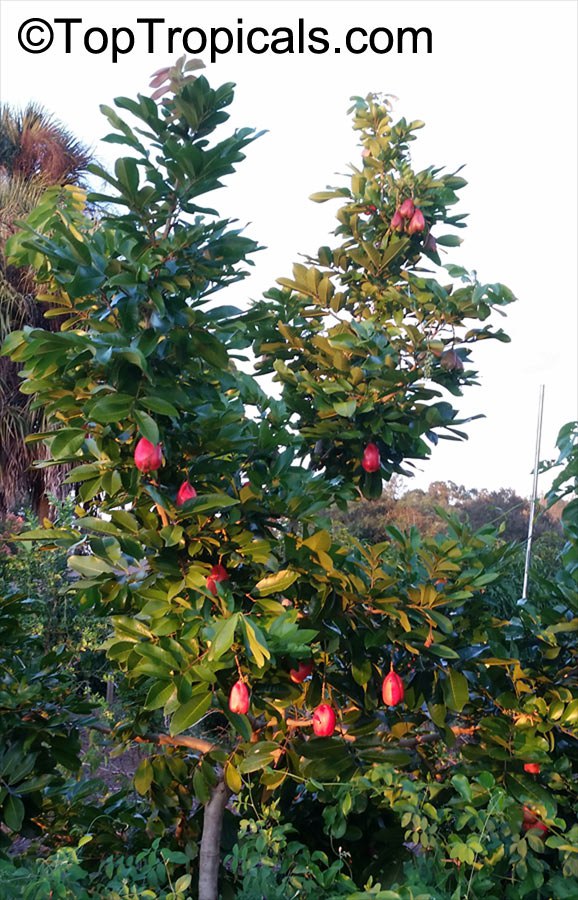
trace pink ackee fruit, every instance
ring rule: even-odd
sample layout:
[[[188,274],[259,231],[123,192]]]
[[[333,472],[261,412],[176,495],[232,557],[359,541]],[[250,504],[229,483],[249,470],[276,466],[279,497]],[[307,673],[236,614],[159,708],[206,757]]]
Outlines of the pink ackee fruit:
[[[330,736],[334,733],[336,721],[335,712],[329,704],[321,703],[315,710],[313,714],[313,731],[316,736],[326,737]]]
[[[298,663],[297,668],[292,668],[289,673],[291,681],[298,684],[303,682],[313,671],[314,667],[313,660],[303,661]]]
[[[425,220],[423,214],[420,209],[416,208],[411,218],[407,227],[407,233],[411,235],[418,233],[424,230],[425,226]]]
[[[382,684],[382,697],[385,704],[389,706],[395,706],[402,702],[404,698],[404,685],[402,680],[392,667],[390,671],[385,677]]]
[[[399,209],[400,216],[403,218],[411,219],[414,213],[415,207],[412,199],[408,198],[409,199],[404,200]]]
[[[390,225],[391,229],[395,231],[402,231],[404,226],[404,222],[399,210],[396,210],[391,220]]]
[[[228,706],[231,712],[239,714],[247,714],[249,707],[249,691],[246,684],[243,681],[239,680],[232,686],[229,696]]]
[[[379,450],[376,444],[371,442],[365,448],[363,455],[361,464],[364,470],[369,473],[375,472],[379,470],[381,463]]]
[[[222,564],[217,564],[212,567],[206,582],[208,590],[215,596],[218,594],[217,583],[228,580],[229,578],[228,572]]]
[[[179,508],[190,499],[196,498],[197,494],[196,489],[187,481],[183,482],[179,489],[176,499],[176,504]]]
[[[163,461],[162,448],[160,444],[153,444],[147,439],[143,437],[137,443],[134,453],[134,461],[138,470],[144,473],[148,473],[159,469]]]

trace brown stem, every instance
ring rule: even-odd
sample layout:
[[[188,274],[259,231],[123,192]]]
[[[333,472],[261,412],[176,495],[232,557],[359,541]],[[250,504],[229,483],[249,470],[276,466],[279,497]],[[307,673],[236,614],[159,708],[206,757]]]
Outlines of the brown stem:
[[[213,750],[219,750],[226,749],[221,746],[210,742],[200,738],[185,736],[172,737],[164,734],[150,733],[132,736],[130,739],[136,743],[154,743],[163,746],[184,747],[195,750],[203,754],[209,753]],[[97,723],[93,723],[83,726],[96,731],[110,735],[114,733],[114,729],[108,727]]]
[[[165,527],[169,526],[169,521],[168,516],[166,512],[159,504],[155,504],[163,525]]]
[[[224,812],[229,796],[229,792],[222,777],[212,789],[211,795],[205,806],[199,861],[199,883],[198,900],[218,900],[218,878],[221,855],[220,848],[222,825]]]

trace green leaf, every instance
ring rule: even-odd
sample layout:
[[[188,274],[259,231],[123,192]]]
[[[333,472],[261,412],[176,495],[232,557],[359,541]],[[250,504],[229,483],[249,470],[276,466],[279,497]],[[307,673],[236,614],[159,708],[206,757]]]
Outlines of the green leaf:
[[[457,774],[451,777],[451,783],[466,802],[472,802],[472,793],[470,785],[467,778],[463,775]]]
[[[101,533],[113,535],[117,536],[122,533],[115,524],[109,521],[90,516],[83,516],[77,520],[78,527],[87,531],[95,531]]]
[[[462,240],[459,236],[455,235],[442,235],[435,238],[437,244],[442,246],[449,247],[456,247],[461,246]]]
[[[225,781],[230,790],[235,794],[237,794],[241,791],[243,783],[239,771],[230,763],[228,763],[225,768],[224,775]]]
[[[561,720],[561,724],[575,724],[578,720],[578,699],[574,699],[567,705]]]
[[[240,764],[239,769],[244,775],[264,768],[275,760],[280,745],[274,742],[268,742],[264,741],[253,745],[250,750]]]
[[[10,793],[3,807],[3,815],[5,824],[14,832],[19,832],[22,825],[24,814],[24,805],[20,799]]]
[[[68,566],[80,574],[87,577],[92,577],[104,574],[109,574],[115,571],[114,567],[98,557],[92,556],[71,556],[68,560]]]
[[[216,660],[229,650],[234,641],[235,633],[240,614],[236,613],[225,619],[217,620],[215,626],[210,649],[208,656],[208,660]]]
[[[58,459],[73,456],[82,446],[86,437],[85,429],[65,428],[57,432],[51,442],[51,454],[54,459]]]
[[[173,715],[170,724],[170,735],[173,736],[180,734],[201,719],[210,707],[212,702],[212,692],[193,696],[193,698],[178,708]]]
[[[125,510],[111,510],[111,519],[124,529],[129,531],[132,533],[138,533],[139,529],[139,525],[137,519],[132,514]]]
[[[192,878],[191,874],[187,873],[179,877],[175,883],[174,889],[175,893],[182,893],[188,889],[191,884]]]
[[[141,398],[140,403],[149,409],[153,412],[173,418],[177,418],[179,413],[175,406],[164,398],[153,396],[146,396]]]
[[[18,330],[9,334],[0,346],[0,355],[8,356],[18,348],[25,344],[24,334]]]
[[[263,596],[267,596],[273,593],[285,591],[289,587],[298,579],[299,575],[297,572],[287,569],[281,570],[274,574],[261,579],[256,585],[254,590],[258,592]]]
[[[160,438],[158,426],[151,416],[144,411],[135,409],[133,414],[141,435],[155,445],[159,443]]]
[[[154,774],[152,764],[148,759],[144,759],[138,766],[134,776],[134,783],[138,794],[145,795],[149,790],[154,778]]]
[[[458,653],[454,650],[446,645],[433,643],[428,649],[428,652],[433,655],[443,659],[459,659],[460,657]]]
[[[135,652],[146,659],[159,662],[170,669],[179,669],[180,663],[172,653],[164,649],[157,644],[150,642],[140,642],[134,648]]]
[[[218,509],[226,508],[235,505],[239,504],[239,500],[223,493],[215,493],[217,494],[200,495],[188,502],[189,514],[194,513],[201,513]]]
[[[445,704],[429,704],[428,709],[433,722],[440,728],[445,728],[447,711]]]
[[[361,686],[366,686],[371,677],[372,672],[372,668],[370,660],[366,658],[362,659],[354,659],[352,662],[352,674],[355,682]]]
[[[461,712],[468,700],[469,696],[467,680],[463,674],[453,669],[448,668],[443,686],[446,704],[448,708],[456,712]]]
[[[526,839],[531,849],[535,852],[539,853],[543,853],[545,849],[544,843],[541,837],[532,829],[529,829],[526,834]]]
[[[154,710],[163,707],[170,698],[175,690],[175,686],[172,681],[157,681],[149,689],[145,703],[145,709]]]
[[[87,413],[89,417],[97,422],[104,424],[117,423],[129,416],[135,398],[126,394],[118,393],[108,395],[99,399],[94,403],[87,406]]]
[[[139,181],[139,174],[137,164],[135,159],[131,157],[121,158],[116,159],[115,168],[115,173],[119,182],[124,186],[129,197],[134,197],[138,189]]]
[[[183,538],[183,529],[181,526],[173,525],[169,525],[162,528],[160,532],[160,535],[166,547],[178,546]]]
[[[322,191],[316,192],[310,195],[308,198],[314,202],[324,202],[331,199],[336,199],[340,198],[344,196],[344,192],[340,190],[329,190],[327,191]]]
[[[557,807],[557,803],[553,796],[544,788],[529,777],[519,774],[507,774],[505,779],[508,792],[519,802],[533,808],[538,807],[542,807],[547,817],[552,818],[556,817]]]
[[[251,723],[246,715],[238,714],[231,712],[226,705],[222,711],[232,726],[246,741],[250,741],[252,736],[253,731]]]
[[[333,408],[338,415],[344,417],[350,418],[354,416],[357,408],[357,404],[355,400],[349,400],[351,401],[339,402],[333,404]]]
[[[17,537],[19,541],[40,540],[68,540],[73,544],[81,537],[80,533],[68,529],[50,528],[38,528],[19,533]]]

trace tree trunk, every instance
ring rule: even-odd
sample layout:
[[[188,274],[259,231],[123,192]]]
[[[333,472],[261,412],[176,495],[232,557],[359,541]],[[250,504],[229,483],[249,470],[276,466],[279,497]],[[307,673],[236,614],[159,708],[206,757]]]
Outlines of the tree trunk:
[[[111,674],[106,681],[106,701],[109,706],[114,702],[115,694],[115,683]]]
[[[210,798],[205,806],[199,863],[199,900],[218,900],[218,879],[220,860],[220,846],[222,826],[224,811],[230,793],[222,778],[212,790]]]

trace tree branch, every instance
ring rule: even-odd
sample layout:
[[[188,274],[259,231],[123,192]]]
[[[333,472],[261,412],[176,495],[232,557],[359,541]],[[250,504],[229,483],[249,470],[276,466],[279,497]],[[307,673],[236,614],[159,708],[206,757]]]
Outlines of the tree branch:
[[[214,750],[227,750],[221,745],[212,743],[203,739],[190,736],[179,736],[173,737],[165,734],[148,732],[142,735],[134,735],[130,737],[130,740],[136,743],[152,743],[163,746],[182,747],[198,751],[204,755]],[[84,725],[86,727],[104,734],[111,735],[116,733],[115,729],[96,723]]]

